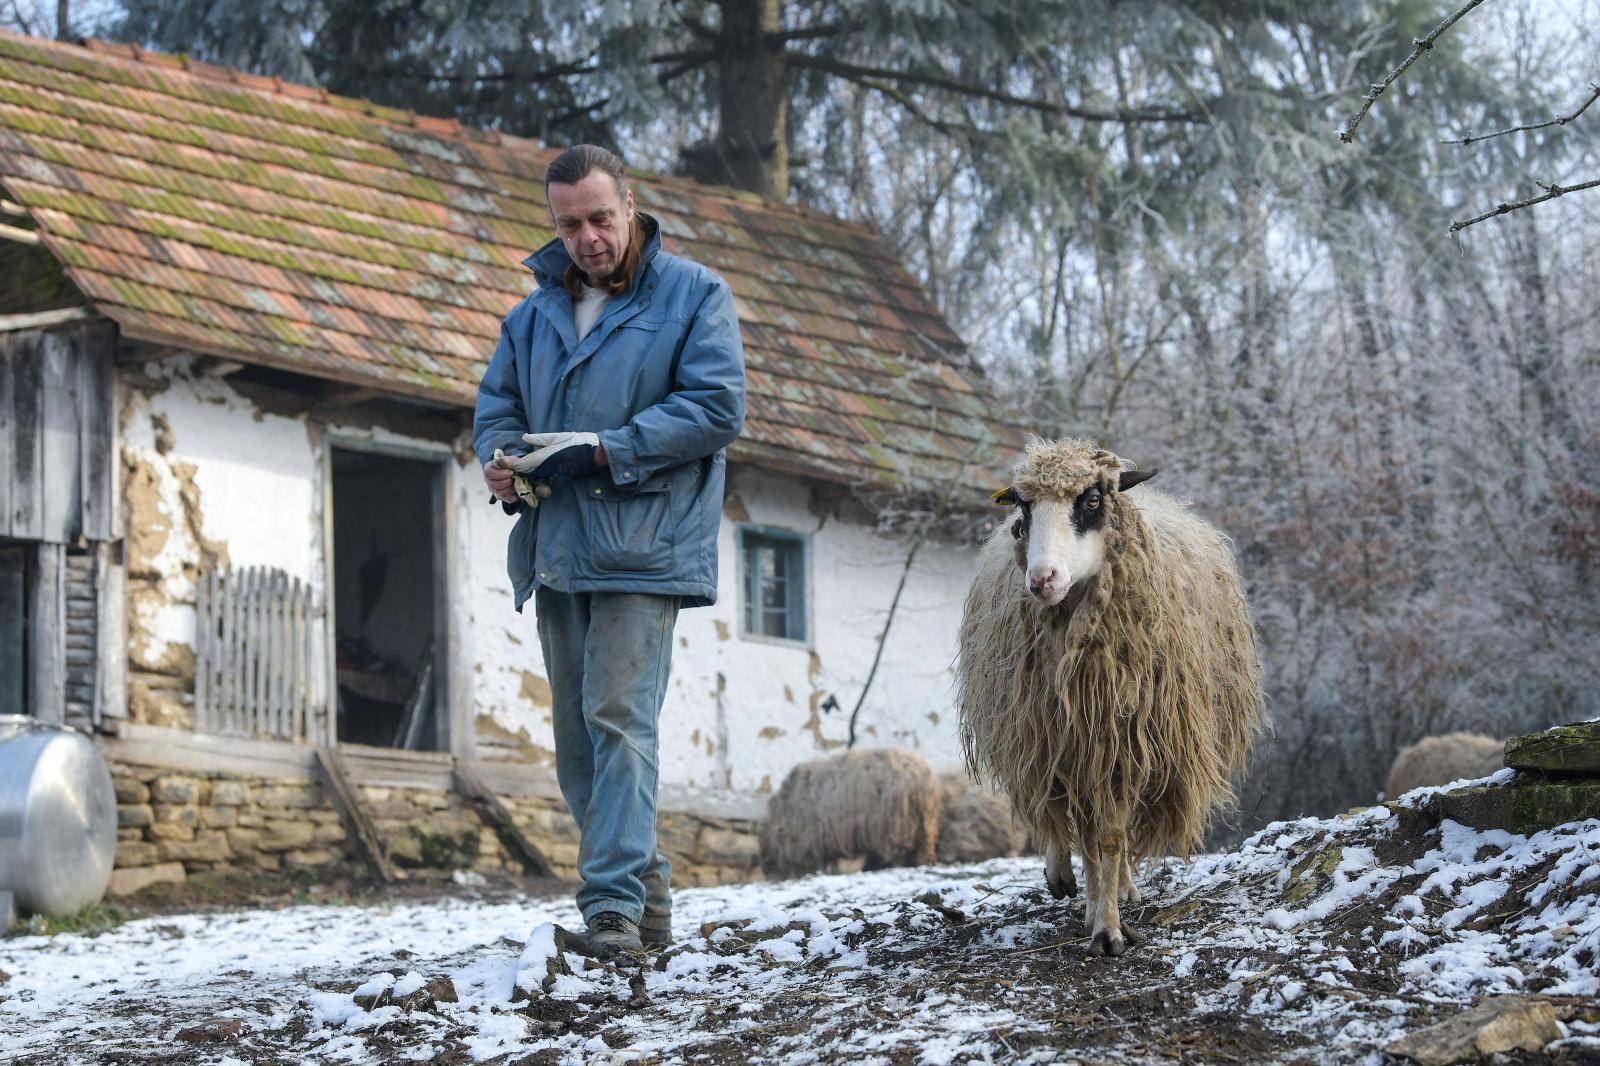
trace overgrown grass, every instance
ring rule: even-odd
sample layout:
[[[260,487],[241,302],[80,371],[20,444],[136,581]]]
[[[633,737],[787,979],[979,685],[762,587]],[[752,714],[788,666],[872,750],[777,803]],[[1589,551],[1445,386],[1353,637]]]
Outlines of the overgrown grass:
[[[8,936],[39,935],[47,936],[71,933],[95,936],[109,931],[119,926],[131,916],[115,904],[95,903],[65,916],[53,917],[40,914],[31,915],[19,921]]]

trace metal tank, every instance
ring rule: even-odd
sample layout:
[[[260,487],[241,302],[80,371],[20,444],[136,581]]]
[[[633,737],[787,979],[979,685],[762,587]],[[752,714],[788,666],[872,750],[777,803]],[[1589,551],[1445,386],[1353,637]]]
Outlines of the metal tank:
[[[0,716],[0,893],[13,892],[18,909],[56,916],[68,914],[100,899],[110,881],[116,849],[117,810],[113,783],[101,754],[89,738],[69,728],[44,725],[27,716]]]

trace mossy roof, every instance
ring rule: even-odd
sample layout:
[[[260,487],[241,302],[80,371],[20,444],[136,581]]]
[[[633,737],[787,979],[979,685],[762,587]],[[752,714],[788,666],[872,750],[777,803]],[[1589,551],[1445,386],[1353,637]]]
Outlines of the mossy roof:
[[[126,45],[57,43],[0,31],[0,187],[29,212],[43,242],[86,296],[130,337],[470,407],[503,315],[535,286],[521,260],[552,237],[541,177],[556,151],[531,141]],[[705,263],[733,288],[748,355],[749,417],[733,458],[837,481],[882,487],[956,483],[989,488],[1020,447],[1023,431],[998,410],[958,337],[879,235],[870,227],[678,178],[637,172],[636,199],[662,223],[665,247]]]

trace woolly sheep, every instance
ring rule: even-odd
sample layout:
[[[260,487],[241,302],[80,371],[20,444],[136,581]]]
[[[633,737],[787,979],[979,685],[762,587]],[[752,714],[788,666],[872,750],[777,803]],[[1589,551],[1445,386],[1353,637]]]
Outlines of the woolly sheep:
[[[1126,470],[1122,460],[1084,440],[1032,441],[998,502],[1015,506],[1017,512],[986,541],[965,607],[959,642],[957,689],[961,734],[970,768],[1005,789],[1045,855],[1047,884],[1058,898],[1075,892],[1070,853],[1082,852],[1087,891],[1085,918],[1092,952],[1119,956],[1126,948],[1118,901],[1136,899],[1131,866],[1146,856],[1190,853],[1200,842],[1211,813],[1232,798],[1232,785],[1262,721],[1263,697],[1254,629],[1227,538],[1180,502],[1146,488],[1135,499],[1126,491],[1151,476]]]
[[[974,786],[965,773],[958,770],[941,774],[939,778],[942,796],[940,830],[937,845],[937,858],[940,863],[976,862],[993,858],[1019,855],[1027,846],[1026,829],[1014,815],[1009,800],[996,792]]]
[[[864,857],[866,870],[898,865],[926,865],[934,862],[939,831],[941,798],[938,780],[923,756],[901,749],[861,749],[796,765],[773,797],[760,833],[763,872],[772,877],[796,876],[821,870],[836,860]]]
[[[1389,771],[1386,789],[1386,798],[1393,799],[1420,787],[1444,785],[1457,780],[1483,778],[1502,768],[1504,764],[1504,743],[1488,736],[1467,732],[1455,732],[1425,738],[1401,750]]]

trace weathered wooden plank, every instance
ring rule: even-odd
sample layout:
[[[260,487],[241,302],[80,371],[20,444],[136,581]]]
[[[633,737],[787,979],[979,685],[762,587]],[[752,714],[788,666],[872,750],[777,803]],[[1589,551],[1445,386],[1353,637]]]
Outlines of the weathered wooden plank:
[[[80,458],[79,469],[81,505],[79,527],[83,536],[95,541],[109,541],[119,535],[115,494],[115,465],[117,460],[115,438],[116,403],[113,378],[115,330],[109,323],[96,323],[78,329],[81,339],[78,360],[80,383],[79,390]]]
[[[273,670],[274,691],[273,695],[274,715],[274,727],[276,735],[287,738],[292,736],[290,728],[288,673],[292,664],[292,651],[289,640],[289,575],[281,570],[274,574],[275,591],[273,603],[273,631],[275,648]]]
[[[344,821],[349,838],[356,842],[364,860],[375,877],[387,884],[397,879],[388,861],[387,849],[365,810],[361,807],[356,790],[351,784],[337,749],[320,746],[315,749],[318,766],[322,775],[326,791],[333,797]]]
[[[40,347],[41,453],[41,539],[62,543],[72,542],[80,532],[80,393],[79,348],[82,339],[77,330],[59,330],[43,334]]]
[[[40,720],[54,724],[63,723],[65,714],[66,659],[64,641],[65,587],[65,548],[60,544],[41,541],[35,544],[34,564],[30,571],[29,613],[30,617],[29,654],[30,665],[29,702],[32,713]]]
[[[170,727],[145,725],[123,721],[114,724],[115,735],[101,738],[104,752],[110,760],[180,770],[205,771],[224,771],[278,780],[310,782],[316,778],[316,763],[313,749],[308,746],[276,741],[258,740],[214,733],[206,734]]]
[[[307,616],[308,604],[305,584],[296,577],[292,585],[291,614],[291,643],[294,656],[290,664],[291,706],[290,736],[301,738],[305,736],[310,693],[306,670],[308,659],[307,643],[310,629]]]
[[[13,415],[13,362],[19,339],[14,336],[0,335],[0,536],[10,535],[13,521],[13,483],[16,477],[13,467],[15,456],[14,438],[16,431]]]
[[[43,514],[41,498],[43,482],[43,455],[40,438],[42,417],[41,404],[41,371],[38,334],[24,333],[12,338],[11,406],[6,413],[12,427],[12,485],[9,535],[19,539],[41,539],[43,534]]]
[[[244,683],[241,705],[242,717],[241,730],[249,735],[259,736],[257,713],[256,685],[258,676],[255,657],[252,652],[258,640],[257,625],[257,567],[245,568],[239,591],[242,614],[242,624],[240,644],[240,661]]]
[[[230,733],[238,733],[240,729],[239,707],[242,690],[239,637],[241,626],[239,604],[238,571],[229,569],[224,575],[222,586],[225,613],[223,621],[223,654],[219,661],[222,667],[224,692],[220,729]]]
[[[514,855],[527,871],[542,877],[555,877],[555,872],[547,857],[516,824],[509,811],[493,792],[489,790],[469,764],[457,763],[453,769],[453,779],[456,789],[478,814],[496,833],[503,845]]]
[[[414,750],[419,748],[428,711],[434,700],[434,666],[433,645],[431,636],[425,643],[414,678],[412,690],[408,697],[398,725],[394,742],[396,747]]]
[[[293,607],[290,578],[286,572],[280,571],[277,575],[277,587],[275,599],[275,639],[278,651],[275,660],[274,674],[276,690],[274,700],[275,704],[278,736],[293,737],[291,704],[292,696],[291,679],[294,657],[292,641],[291,614]]]
[[[80,306],[42,311],[0,315],[0,332],[6,332],[39,329],[85,319],[94,315],[91,308]]]
[[[257,656],[253,653],[259,645],[259,567],[245,568],[240,597],[243,606],[244,624],[241,644],[242,664],[245,679],[243,707],[244,713],[243,731],[252,736],[260,736],[258,687],[259,675]]]
[[[214,655],[210,643],[210,633],[213,627],[211,613],[213,600],[212,585],[215,578],[215,568],[203,570],[196,583],[195,687],[194,722],[196,731],[204,731],[210,729],[210,675],[213,669]]]

